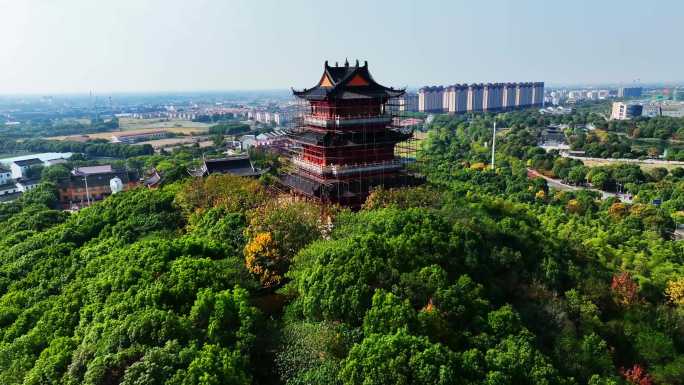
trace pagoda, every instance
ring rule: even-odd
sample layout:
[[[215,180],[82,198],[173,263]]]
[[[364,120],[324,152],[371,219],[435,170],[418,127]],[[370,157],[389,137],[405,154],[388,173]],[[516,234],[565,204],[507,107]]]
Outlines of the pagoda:
[[[294,150],[291,160],[294,169],[281,177],[281,182],[294,193],[319,201],[353,207],[360,207],[374,187],[397,187],[419,184],[420,180],[406,172],[402,159],[395,157],[395,144],[412,138],[412,133],[393,127],[394,118],[387,103],[392,99],[400,97],[406,92],[402,89],[388,88],[377,83],[369,73],[367,61],[361,67],[358,62],[353,66],[346,62],[341,66],[330,66],[326,60],[323,73],[317,85],[309,89],[293,90],[294,95],[302,100],[306,108],[299,125],[290,135],[291,146]]]

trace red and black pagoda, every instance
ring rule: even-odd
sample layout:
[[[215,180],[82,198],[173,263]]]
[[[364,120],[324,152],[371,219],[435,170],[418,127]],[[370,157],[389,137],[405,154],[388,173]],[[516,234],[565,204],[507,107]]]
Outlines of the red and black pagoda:
[[[403,160],[395,156],[395,144],[412,138],[412,132],[403,131],[394,127],[394,118],[388,105],[389,101],[404,94],[405,90],[385,87],[377,83],[369,73],[367,61],[361,67],[358,62],[353,67],[347,62],[342,66],[329,66],[326,60],[323,73],[317,85],[312,88],[299,91],[293,90],[294,95],[305,102],[306,110],[302,116],[301,123],[290,135],[291,147],[295,150],[291,160],[294,167],[293,171],[283,176],[280,181],[294,193],[323,202],[358,207],[363,203],[372,189],[381,186],[386,188],[416,185],[421,180],[406,172]]]

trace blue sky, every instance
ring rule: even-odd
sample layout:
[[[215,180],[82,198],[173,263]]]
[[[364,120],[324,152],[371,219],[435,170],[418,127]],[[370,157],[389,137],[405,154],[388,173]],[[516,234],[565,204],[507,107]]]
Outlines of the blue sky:
[[[462,82],[513,81],[544,81],[555,84],[652,82],[684,80],[684,51],[681,47],[684,34],[684,2],[673,0],[633,1],[602,0],[432,1],[395,0],[391,1],[213,0],[0,0],[0,93],[32,93],[142,91],[268,89],[310,86],[318,80],[324,61],[367,60],[377,81],[394,86],[416,86]]]

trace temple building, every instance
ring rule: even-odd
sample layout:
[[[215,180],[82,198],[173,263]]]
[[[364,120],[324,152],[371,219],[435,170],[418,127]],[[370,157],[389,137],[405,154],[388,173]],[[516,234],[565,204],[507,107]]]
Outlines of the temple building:
[[[124,190],[135,188],[139,183],[138,175],[135,171],[113,169],[111,165],[100,165],[96,166],[79,167],[72,170],[70,176],[62,179],[58,180],[56,184],[59,192],[59,201],[64,209],[71,209],[85,207],[89,205],[93,202],[102,200],[113,193],[117,192],[117,189]]]
[[[204,160],[200,168],[188,171],[193,176],[207,176],[211,174],[230,174],[245,177],[259,177],[267,171],[269,171],[256,168],[251,161],[248,155],[237,155],[218,159],[210,159]]]
[[[323,73],[317,85],[312,88],[299,91],[293,90],[294,95],[304,101],[306,108],[301,124],[290,134],[294,170],[282,176],[280,181],[293,193],[326,203],[334,203],[359,208],[374,187],[399,187],[419,184],[422,180],[406,172],[403,161],[395,156],[395,144],[412,138],[412,130],[403,130],[393,125],[393,116],[388,105],[389,100],[403,96],[404,90],[385,87],[375,82],[368,70],[368,63],[351,65],[347,62],[342,66],[330,66],[326,60]]]

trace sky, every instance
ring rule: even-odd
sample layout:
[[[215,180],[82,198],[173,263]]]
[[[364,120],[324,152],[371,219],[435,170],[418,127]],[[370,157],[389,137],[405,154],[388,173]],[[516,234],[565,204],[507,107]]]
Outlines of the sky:
[[[408,87],[469,82],[524,81],[544,81],[548,84],[563,84],[675,82],[684,80],[684,51],[681,47],[684,30],[684,1],[678,0],[496,0],[335,0],[0,0],[0,94],[24,93],[45,94],[49,93],[247,90],[312,87],[320,78],[324,61],[366,60],[375,79],[386,86]]]

